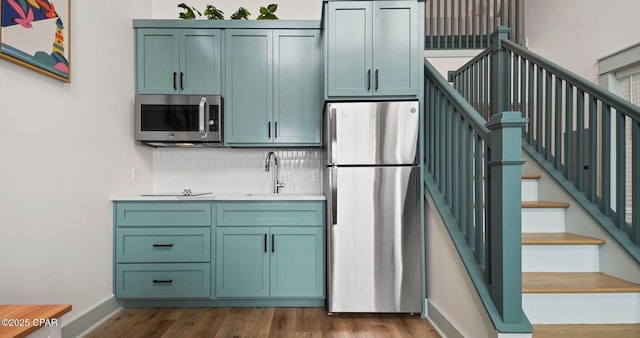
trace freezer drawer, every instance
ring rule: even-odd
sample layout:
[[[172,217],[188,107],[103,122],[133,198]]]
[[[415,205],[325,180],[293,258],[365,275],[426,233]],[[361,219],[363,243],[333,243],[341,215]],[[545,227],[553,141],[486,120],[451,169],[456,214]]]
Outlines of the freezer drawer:
[[[329,103],[325,106],[328,164],[333,165],[404,165],[417,163],[417,151],[419,128],[419,103],[415,101],[390,101],[386,102],[363,102]]]
[[[420,228],[419,205],[419,170],[417,166],[399,167],[330,167],[328,175],[330,188],[328,215],[328,312],[421,312]]]

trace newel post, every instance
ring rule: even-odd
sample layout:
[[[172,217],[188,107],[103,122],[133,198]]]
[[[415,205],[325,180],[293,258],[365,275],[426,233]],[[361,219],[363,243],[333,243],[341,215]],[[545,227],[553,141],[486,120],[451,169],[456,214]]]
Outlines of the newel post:
[[[490,94],[491,116],[498,113],[511,110],[510,106],[510,97],[509,97],[511,82],[510,84],[509,63],[509,52],[503,48],[502,41],[509,39],[510,28],[503,26],[499,26],[491,35],[491,47],[492,51],[490,61],[490,67],[491,74],[490,79]]]
[[[519,112],[512,112],[508,111],[493,115],[486,126],[491,132],[491,140],[492,146],[488,164],[489,168],[488,183],[490,188],[487,204],[489,214],[487,230],[488,252],[490,263],[489,275],[491,296],[502,318],[505,323],[519,323],[523,322],[522,313],[522,267],[521,258],[522,254],[521,239],[521,167],[524,162],[522,158],[522,130],[528,120]]]

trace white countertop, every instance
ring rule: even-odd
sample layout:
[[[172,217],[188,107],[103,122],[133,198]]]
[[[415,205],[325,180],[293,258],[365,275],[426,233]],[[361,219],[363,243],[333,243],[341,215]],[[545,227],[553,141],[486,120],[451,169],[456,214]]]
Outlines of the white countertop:
[[[196,196],[184,196],[148,195],[115,195],[110,197],[110,201],[225,201],[230,200],[253,201],[292,201],[315,200],[326,200],[325,194],[319,193],[310,193],[292,194],[284,193],[280,194],[262,193],[213,193],[209,194]]]

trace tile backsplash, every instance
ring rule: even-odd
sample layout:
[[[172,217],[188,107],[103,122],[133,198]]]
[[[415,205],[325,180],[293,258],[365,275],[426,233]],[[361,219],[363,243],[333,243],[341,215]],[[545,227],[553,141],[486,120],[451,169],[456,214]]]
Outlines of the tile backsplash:
[[[265,161],[267,153],[273,150],[278,157],[280,181],[284,183],[283,193],[322,193],[322,172],[324,161],[324,151],[320,149],[283,149],[201,148],[192,149],[176,148],[155,148],[153,152],[153,193],[180,192],[187,188],[195,192],[234,193],[268,193],[272,191],[273,176],[273,162],[269,172],[265,172]],[[316,175],[320,177],[318,181],[313,181]]]

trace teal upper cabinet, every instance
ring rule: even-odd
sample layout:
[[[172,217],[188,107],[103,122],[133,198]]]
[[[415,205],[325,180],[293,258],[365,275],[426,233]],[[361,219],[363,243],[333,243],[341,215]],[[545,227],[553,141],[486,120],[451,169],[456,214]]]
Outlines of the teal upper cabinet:
[[[415,96],[418,92],[419,64],[421,55],[420,44],[417,1],[336,1],[328,3],[327,43],[328,49],[327,72],[327,93],[328,97],[363,96]]]
[[[232,146],[281,145],[319,145],[321,132],[321,87],[320,34],[319,30],[228,29],[225,33],[225,54],[226,58],[225,75],[226,84],[225,95],[225,143]]]
[[[222,89],[221,82],[221,52],[220,37],[221,31],[217,29],[172,29],[140,28],[136,31],[136,69],[137,93],[144,94],[220,94]]]
[[[225,75],[226,79],[225,102],[225,143],[264,143],[272,141],[273,89],[272,82],[273,46],[271,30],[236,29],[238,30],[226,30],[225,48],[226,56]]]

